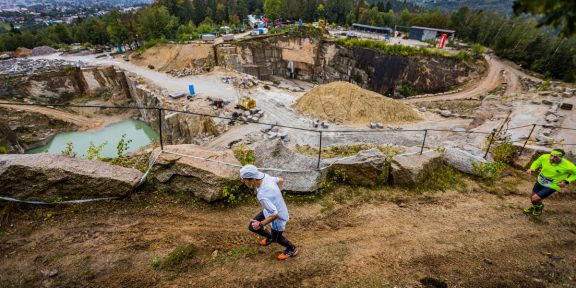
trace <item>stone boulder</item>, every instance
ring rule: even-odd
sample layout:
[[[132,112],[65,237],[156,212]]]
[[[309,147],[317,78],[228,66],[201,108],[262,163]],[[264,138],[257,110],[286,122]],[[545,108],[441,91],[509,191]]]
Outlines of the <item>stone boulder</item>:
[[[66,157],[61,155],[39,154],[0,155],[0,194],[21,200],[54,201],[58,199],[79,199],[96,198],[119,197],[125,195],[135,188],[143,174],[137,170],[109,164],[105,162]]]
[[[161,153],[156,164],[152,170],[153,179],[156,187],[165,190],[169,190],[182,193],[189,193],[208,202],[212,202],[223,198],[222,190],[225,186],[240,184],[239,171],[240,168],[216,162],[170,154],[170,152],[194,157],[207,158],[212,160],[241,165],[230,150],[216,150],[202,147],[195,145],[188,144],[184,145],[179,145],[165,146],[165,152]],[[157,148],[153,153],[156,155],[161,152]]]
[[[262,170],[262,172],[275,176],[284,178],[284,185],[283,190],[299,193],[303,193],[312,192],[320,188],[325,179],[326,173],[317,170],[317,159],[305,156],[292,151],[282,144],[282,140],[266,141],[255,147],[254,151],[256,156],[256,166],[259,168],[273,168],[291,171],[293,172],[277,171],[270,171]]]
[[[451,166],[457,170],[468,174],[477,175],[473,167],[473,163],[488,163],[485,159],[479,156],[474,155],[468,152],[458,148],[451,147],[445,149],[443,156],[444,161]]]
[[[386,156],[380,152],[381,151],[373,147],[373,149],[361,151],[355,155],[349,157],[336,159],[325,160],[325,164],[329,165],[333,164],[328,169],[328,174],[333,174],[339,170],[344,172],[346,176],[346,182],[352,185],[372,187],[378,184],[386,183],[388,179],[389,169],[387,162]]]
[[[395,156],[392,161],[391,170],[392,184],[397,185],[411,187],[417,186],[420,183],[434,171],[443,164],[442,155],[435,151],[427,151],[421,155],[419,153],[410,155],[403,155]]]

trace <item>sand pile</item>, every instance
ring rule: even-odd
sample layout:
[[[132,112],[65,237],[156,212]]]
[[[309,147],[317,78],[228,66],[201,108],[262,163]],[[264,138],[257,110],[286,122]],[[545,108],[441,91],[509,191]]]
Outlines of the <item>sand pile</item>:
[[[213,57],[211,54],[213,50],[212,45],[194,44],[159,44],[148,49],[140,55],[133,58],[134,63],[141,66],[146,67],[150,65],[154,66],[156,71],[181,70],[187,68],[195,68],[203,66],[208,61],[212,61]]]
[[[12,57],[16,58],[20,58],[27,57],[31,55],[32,50],[22,47],[20,47],[16,49],[16,50],[12,55]]]
[[[419,113],[407,105],[395,100],[371,91],[363,89],[351,83],[336,81],[328,84],[317,86],[296,101],[295,107],[304,114],[333,122],[355,125],[366,124],[373,122],[391,123],[410,122],[421,120]]]

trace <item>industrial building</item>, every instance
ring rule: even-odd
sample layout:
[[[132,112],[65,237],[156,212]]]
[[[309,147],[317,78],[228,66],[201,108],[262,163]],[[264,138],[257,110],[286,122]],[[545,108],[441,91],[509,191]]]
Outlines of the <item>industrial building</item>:
[[[411,26],[410,29],[409,38],[414,40],[425,41],[430,39],[434,39],[438,38],[443,34],[447,34],[450,40],[454,40],[455,35],[455,31],[453,30],[441,29],[425,27],[415,26]]]
[[[376,33],[383,34],[391,35],[393,30],[394,29],[383,27],[382,27],[367,25],[354,23],[352,26],[352,27],[354,30],[370,32]]]

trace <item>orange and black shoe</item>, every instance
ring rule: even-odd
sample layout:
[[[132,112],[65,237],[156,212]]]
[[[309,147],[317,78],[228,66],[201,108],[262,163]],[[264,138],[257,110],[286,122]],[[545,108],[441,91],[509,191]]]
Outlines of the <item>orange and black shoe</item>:
[[[278,256],[278,259],[281,260],[286,260],[290,258],[298,255],[298,250],[299,249],[295,248],[291,251],[288,251],[286,250]]]
[[[267,246],[271,244],[272,243],[272,239],[270,238],[263,238],[262,240],[261,238],[260,245],[263,246]]]

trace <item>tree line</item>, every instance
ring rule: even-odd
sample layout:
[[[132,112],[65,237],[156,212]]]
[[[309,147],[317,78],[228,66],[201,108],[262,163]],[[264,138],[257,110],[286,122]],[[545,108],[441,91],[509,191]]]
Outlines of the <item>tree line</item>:
[[[123,13],[113,11],[100,18],[91,17],[79,20],[72,25],[56,24],[40,30],[22,32],[15,29],[0,35],[0,51],[13,51],[19,47],[33,48],[37,46],[46,45],[57,47],[73,43],[108,44],[131,44],[137,41],[147,41],[160,39],[179,40],[188,40],[195,35],[215,31],[222,25],[234,27],[242,26],[249,14],[264,15],[271,19],[297,20],[301,19],[306,22],[316,21],[323,18],[331,25],[349,25],[359,23],[393,28],[397,25],[408,26],[421,26],[451,29],[455,30],[458,38],[470,43],[479,43],[493,49],[497,55],[514,61],[527,68],[543,74],[548,77],[572,81],[576,78],[576,39],[563,31],[565,37],[558,37],[553,34],[557,31],[545,27],[539,28],[535,18],[522,15],[515,17],[507,17],[493,12],[483,11],[474,11],[464,7],[452,13],[437,11],[423,11],[408,3],[390,0],[367,1],[363,0],[157,0],[154,4],[134,13]],[[547,18],[548,23],[555,23]]]

